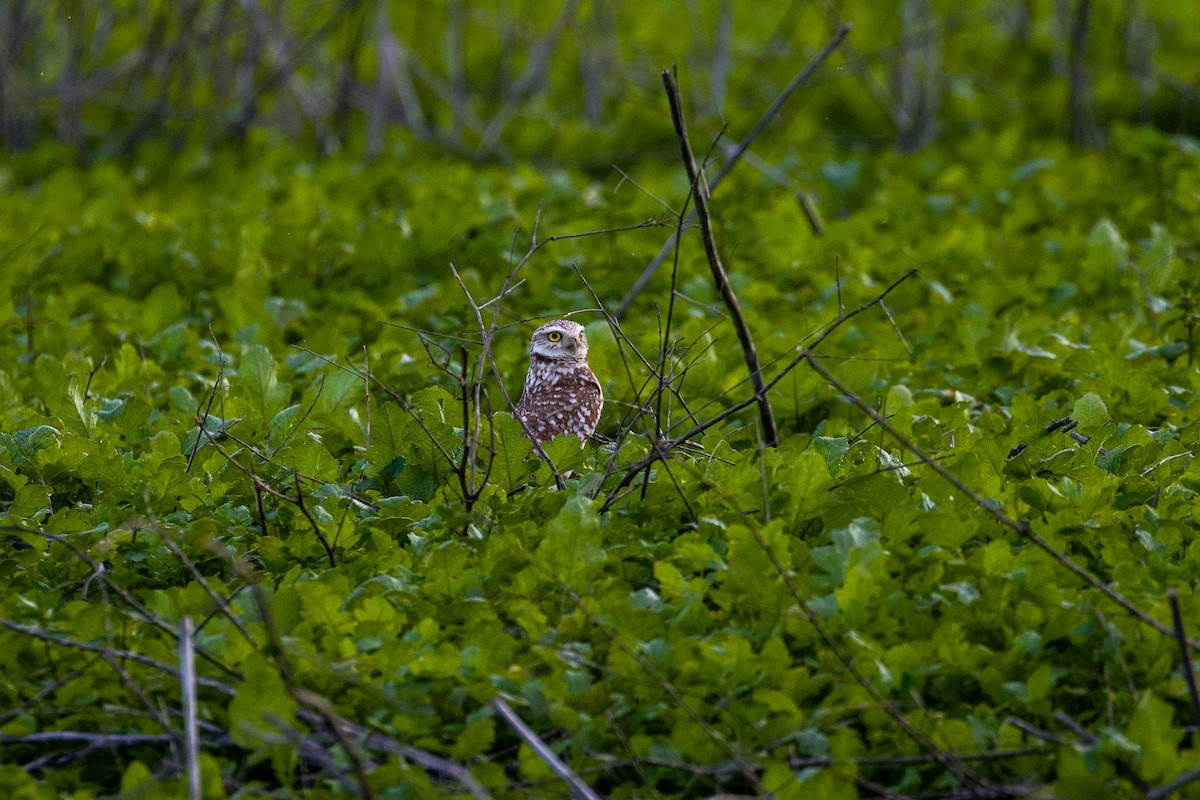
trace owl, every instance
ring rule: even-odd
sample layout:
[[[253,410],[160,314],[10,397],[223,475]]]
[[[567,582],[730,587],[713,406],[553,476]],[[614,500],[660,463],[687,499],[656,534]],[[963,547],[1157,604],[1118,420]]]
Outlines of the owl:
[[[538,441],[547,441],[561,434],[577,435],[583,444],[597,426],[603,404],[601,386],[587,364],[588,346],[583,326],[568,320],[556,320],[544,324],[534,332],[530,345],[530,363],[521,397],[515,408],[515,415],[522,422],[527,433]]]

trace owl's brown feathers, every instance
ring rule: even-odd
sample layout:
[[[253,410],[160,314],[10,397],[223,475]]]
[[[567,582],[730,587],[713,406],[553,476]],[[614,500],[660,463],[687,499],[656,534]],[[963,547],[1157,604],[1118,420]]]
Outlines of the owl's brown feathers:
[[[521,398],[515,408],[515,416],[523,422],[526,432],[538,441],[547,441],[561,434],[577,435],[583,443],[597,427],[603,403],[601,386],[587,364],[588,348],[584,328],[577,323],[565,320],[556,320],[544,324],[533,333],[530,346],[530,364]]]

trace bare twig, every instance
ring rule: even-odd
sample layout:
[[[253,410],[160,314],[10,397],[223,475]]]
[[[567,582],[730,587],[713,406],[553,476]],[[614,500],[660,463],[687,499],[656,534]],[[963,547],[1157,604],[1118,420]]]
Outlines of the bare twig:
[[[809,193],[802,190],[796,190],[795,195],[798,204],[814,234],[819,237],[823,235],[824,231],[824,224],[819,211],[812,199]]]
[[[216,608],[239,632],[245,640],[253,646],[257,646],[253,638],[243,622],[233,611],[226,600],[217,592],[196,565],[194,561],[186,555],[163,525],[156,521],[151,521],[151,527],[158,535],[172,553],[188,570],[196,582],[202,587],[212,600]]]
[[[1095,102],[1093,88],[1087,65],[1086,49],[1091,20],[1091,0],[1062,0],[1055,4],[1068,37],[1069,54],[1068,77],[1069,133],[1072,144],[1082,147],[1103,147],[1105,137],[1096,124]]]
[[[7,723],[32,709],[37,707],[50,696],[85,673],[101,659],[97,656],[89,659],[84,665],[57,679],[50,682],[19,704],[0,712],[0,727],[7,725]]]
[[[18,735],[0,734],[0,744],[23,743],[49,744],[54,743],[82,743],[90,745],[94,749],[125,746],[137,746],[149,744],[171,744],[175,738],[168,734],[136,734],[96,733],[77,731],[41,731],[33,733]]]
[[[565,0],[563,7],[551,28],[541,40],[531,47],[526,67],[509,88],[505,103],[483,131],[479,154],[488,154],[494,151],[504,129],[518,110],[518,104],[532,96],[535,90],[544,84],[553,54],[559,42],[574,18],[579,0]]]
[[[180,666],[180,677],[182,692],[182,707],[184,722],[185,761],[187,769],[188,792],[189,800],[199,800],[202,796],[201,776],[199,758],[199,738],[196,693],[196,681],[193,638],[194,626],[190,617],[184,617],[181,624],[179,644]]]
[[[607,633],[613,643],[642,669],[688,716],[725,754],[736,766],[737,772],[749,782],[759,796],[775,800],[776,796],[761,783],[754,765],[733,746],[731,742],[706,720],[686,699],[677,687],[673,684],[637,649],[628,643],[603,620],[598,617],[575,590],[555,576],[550,576],[571,600],[575,606],[591,623]]]
[[[526,256],[509,272],[498,296],[494,299],[495,307],[491,324],[485,324],[482,313],[482,307],[475,300],[453,264],[450,265],[451,271],[472,308],[481,335],[482,347],[478,360],[477,374],[481,375],[490,366],[509,408],[513,409],[514,405],[508,396],[499,369],[492,354],[492,343],[498,327],[504,298],[512,290],[517,272],[531,256],[538,246],[535,240]],[[514,419],[520,424],[525,435],[533,444],[533,449],[547,465],[555,481],[556,487],[560,489],[566,487],[562,476],[545,451],[542,444],[529,428],[524,420],[514,413]]]
[[[1146,477],[1157,468],[1173,460],[1183,457],[1193,458],[1193,454],[1190,450],[1163,457],[1151,465],[1142,470],[1139,474],[1140,477]]]
[[[1163,800],[1184,787],[1200,779],[1200,768],[1195,768],[1180,775],[1175,779],[1144,794],[1142,800]]]
[[[93,380],[96,374],[107,363],[107,354],[104,354],[98,363],[90,370],[85,387],[83,396],[85,401],[91,397],[90,388]]]
[[[218,341],[210,326],[211,339],[217,351],[218,363],[218,369],[203,415],[197,419],[197,435],[187,459],[186,472],[190,473],[192,465],[203,439],[203,432],[205,431],[212,408],[218,396],[224,376],[225,358]]]
[[[300,482],[301,478],[299,473],[293,470],[293,479],[296,492],[295,504],[309,523],[316,537],[325,551],[331,568],[336,568],[335,550],[322,531],[316,520],[306,507],[303,490]]]
[[[600,800],[599,796],[564,762],[552,750],[520,717],[501,697],[494,697],[491,702],[491,706],[545,764],[562,780],[569,786],[574,796],[583,800]]]
[[[1194,724],[1200,725],[1200,692],[1198,692],[1195,671],[1184,627],[1183,617],[1178,592],[1172,588],[1167,594],[1172,611],[1174,635],[1180,647],[1182,659],[1182,669],[1188,688],[1192,707]]]
[[[477,800],[489,800],[491,794],[463,766],[418,748],[403,744],[389,737],[348,721],[334,714],[322,699],[300,689],[299,695],[302,705],[296,716],[308,724],[318,725],[323,723],[342,740],[350,758],[360,760],[349,740],[355,740],[360,748],[402,756],[427,771],[445,776],[457,782]],[[154,744],[172,745],[178,738],[170,734],[119,734],[66,731],[47,731],[19,736],[11,736],[0,733],[0,744],[14,742],[46,743],[57,742],[76,742],[85,744],[90,749],[109,747]],[[182,671],[139,653],[94,645],[0,619],[0,627],[52,644],[97,654],[111,665],[118,660],[132,661],[177,678],[182,678]],[[196,675],[195,684],[232,698],[238,691],[232,684]],[[220,734],[206,741],[218,746],[229,746],[233,741],[210,724],[199,721],[200,726]],[[268,634],[276,647],[283,646],[276,630],[273,635]],[[264,619],[273,627],[273,620],[269,614]],[[72,673],[63,680],[77,678],[77,673]],[[243,565],[242,577],[248,577]],[[308,738],[308,744],[320,744]],[[264,600],[257,596],[256,603]]]
[[[778,434],[772,408],[764,386],[761,368],[751,332],[729,280],[716,247],[708,204],[708,189],[705,178],[697,166],[686,131],[678,84],[670,70],[663,70],[662,77],[670,105],[672,118],[685,167],[688,173],[709,265],[718,290],[728,310],[738,336],[754,388],[763,428],[763,436],[767,446],[774,447],[778,445]]]
[[[851,29],[851,25],[845,24],[838,29],[832,38],[793,79],[776,98],[756,123],[749,133],[737,145],[709,183],[710,194],[741,159],[744,154],[770,122],[775,118],[792,94],[805,83],[820,66],[841,44]],[[678,229],[671,235],[616,308],[614,315],[618,319],[622,317],[634,300],[654,275],[661,264],[671,252],[680,233]]]

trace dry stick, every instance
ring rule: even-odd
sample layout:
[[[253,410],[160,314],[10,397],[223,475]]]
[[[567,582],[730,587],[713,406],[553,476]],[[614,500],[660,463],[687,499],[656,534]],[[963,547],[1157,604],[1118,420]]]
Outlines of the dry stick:
[[[651,364],[621,327],[619,321],[608,312],[599,296],[576,264],[571,265],[599,309],[604,313],[605,319],[614,337],[631,387],[634,387],[635,395],[634,406],[642,416],[648,412],[641,402],[642,390],[651,380],[655,380],[666,389],[678,400],[693,423],[698,422],[679,390],[672,382],[669,374],[665,370],[665,356],[660,362],[660,368]],[[625,346],[651,374],[641,387],[636,387],[634,379],[625,355]],[[639,416],[627,425],[622,421],[622,437],[627,434],[635,422],[642,418]],[[610,463],[615,461],[615,453]]]
[[[1090,747],[1096,744],[1100,739],[1080,723],[1061,710],[1054,710],[1053,718],[1076,735],[1083,746]],[[1122,761],[1117,760],[1114,765],[1117,775],[1133,784],[1137,789],[1144,792],[1150,790],[1149,784],[1131,767]]]
[[[477,495],[475,489],[475,457],[479,439],[478,433],[472,436],[470,397],[468,378],[469,373],[467,348],[460,346],[461,370],[459,381],[461,394],[463,445],[459,466],[457,470],[465,511],[470,514]],[[479,409],[476,403],[475,418],[479,420]]]
[[[843,759],[828,757],[802,757],[792,756],[785,759],[788,766],[797,771],[813,768],[821,769],[841,764],[853,764],[857,766],[874,766],[895,767],[935,763],[935,759],[928,755],[905,755],[901,756],[872,756]],[[607,769],[643,765],[680,771],[700,776],[723,776],[735,773],[736,765],[721,764],[705,766],[648,758],[642,759],[632,758],[625,761],[609,762],[597,769]],[[1049,748],[1030,746],[1008,750],[962,754],[958,757],[965,762],[993,762],[1035,755],[1045,755],[1052,752]],[[760,765],[758,771],[765,771],[768,767]]]
[[[308,510],[304,502],[300,473],[293,470],[294,485],[297,493],[295,503],[312,528],[319,542],[325,550],[331,569],[336,568],[335,550],[322,531],[314,517]]]
[[[768,108],[747,135],[742,139],[719,169],[709,185],[709,192],[715,190],[721,181],[741,159],[744,154],[770,122],[774,119],[792,94],[809,79],[817,69],[842,43],[852,26],[847,23],[839,28],[833,37],[793,79]],[[613,315],[617,318],[622,317],[637,296],[654,275],[661,264],[671,252],[681,231],[677,228],[671,235],[622,300]],[[689,221],[694,218],[694,214],[689,217]]]
[[[190,453],[189,453],[185,472],[190,473],[195,458],[201,445],[202,439],[201,432],[206,429],[213,404],[215,403],[223,377],[225,361],[224,356],[213,333],[213,344],[217,347],[218,359],[218,370],[203,415],[197,419],[197,436]],[[222,419],[223,426],[226,420]],[[210,325],[210,334],[212,333]]]
[[[1200,768],[1195,768],[1182,774],[1172,781],[1146,793],[1143,796],[1143,800],[1163,800],[1178,790],[1193,782],[1200,780]]]
[[[600,800],[599,796],[575,773],[553,751],[520,717],[502,698],[496,697],[491,700],[491,705],[543,762],[561,779],[570,787],[574,796],[583,800]]]
[[[619,322],[604,309],[603,303],[577,265],[572,264],[576,273],[593,299],[603,312],[606,320],[617,344],[620,357],[631,386],[635,388],[635,406],[638,410],[629,426],[622,426],[621,433],[605,468],[604,479],[612,473],[612,467],[616,460],[626,436],[630,435],[634,423],[644,420],[645,415],[642,404],[642,388],[635,385],[622,342],[640,359],[642,363],[658,381],[658,393],[660,398],[664,386],[669,388],[690,416],[690,410],[676,387],[672,385],[670,375],[666,376],[649,363],[621,328]],[[693,520],[699,519],[670,468],[664,460],[663,464],[669,478],[675,486],[684,505]],[[658,423],[660,418],[656,411],[655,420],[655,429],[651,432],[646,424],[647,436],[654,442],[658,442],[665,434]],[[647,480],[650,473],[647,469]]]
[[[370,450],[371,440],[370,381],[369,351],[365,344],[362,349],[364,354],[363,369],[364,395],[365,399],[364,408],[364,442],[363,451],[364,455]],[[365,474],[367,463],[364,457],[363,465],[359,473],[360,480]]]
[[[415,408],[398,392],[385,384],[374,375],[367,372],[360,373],[353,368],[345,366],[330,358],[301,345],[292,345],[293,348],[306,353],[336,368],[355,376],[372,382],[397,403],[404,411],[410,415],[426,435],[432,445],[453,469],[455,460],[436,438]],[[346,496],[366,506],[374,507],[364,499],[347,491],[340,485],[302,473],[298,473],[306,480],[327,485],[338,486]],[[264,461],[271,462],[270,458],[248,443],[244,442],[226,432],[223,435],[250,451]]]
[[[8,251],[0,255],[0,263],[6,261],[22,249],[37,237],[40,232],[46,227],[47,222],[42,222],[33,232],[18,244]]]
[[[450,83],[452,127],[450,133],[452,140],[460,142],[463,123],[469,106],[466,74],[462,56],[466,12],[462,0],[449,0],[446,11],[445,48],[446,72]]]
[[[1026,524],[1012,519],[926,453],[920,446],[906,437],[870,405],[825,369],[811,352],[801,354],[811,368],[825,379],[827,383],[858,407],[928,467],[961,492],[977,506],[1002,525],[1013,530],[1030,541],[1061,565],[1114,602],[1134,618],[1168,636],[1175,635],[1170,628],[1139,609],[1121,594],[1052,546]],[[1185,640],[1191,648],[1200,649],[1200,642]]]
[[[175,748],[183,747],[184,742],[175,732],[171,725],[170,719],[162,707],[161,703],[151,698],[146,689],[134,679],[128,670],[113,657],[106,654],[101,657],[110,667],[129,691],[132,696],[137,698],[147,710],[149,717],[157,722],[162,728],[173,736]]]
[[[356,724],[343,720],[346,733],[360,740],[364,748],[371,750],[400,756],[429,771],[447,776],[459,782],[463,788],[478,800],[490,800],[491,794],[471,773],[466,767],[418,748],[403,744],[382,734],[376,733]]]
[[[1200,725],[1200,692],[1198,692],[1194,668],[1185,633],[1182,612],[1178,592],[1172,588],[1167,594],[1172,611],[1175,638],[1179,644],[1183,661],[1182,665],[1189,692],[1193,713],[1194,724]]]
[[[668,415],[666,427],[663,426],[662,408],[664,397],[664,387],[671,387],[691,417],[691,413],[678,390],[674,388],[667,369],[668,359],[674,356],[671,333],[676,302],[678,298],[678,271],[680,251],[680,235],[688,218],[694,210],[690,206],[694,197],[694,191],[689,191],[683,206],[679,211],[673,241],[669,296],[666,321],[661,332],[661,355],[656,376],[658,382],[654,396],[654,406],[653,411],[655,428],[651,440],[657,445],[670,429],[670,405],[668,401]],[[641,495],[643,499],[650,476],[649,467],[645,473]],[[613,452],[614,461],[617,454]],[[686,376],[686,368],[682,374]]]
[[[898,132],[910,128],[913,122],[904,108],[896,104],[888,87],[874,75],[870,68],[869,57],[861,55],[853,44],[847,44],[845,56],[848,67],[862,83],[875,100],[881,105],[896,128]],[[821,9],[830,27],[838,23],[840,16],[830,0],[821,0],[817,4]],[[901,44],[905,40],[902,35]]]
[[[716,248],[708,205],[708,188],[704,177],[697,167],[687,135],[678,84],[670,70],[663,69],[662,77],[670,105],[672,118],[683,159],[695,199],[695,211],[698,217],[708,262],[719,292],[728,310],[739,339],[755,391],[763,427],[763,437],[768,447],[778,446],[778,434],[772,408],[764,386],[761,368],[751,333]]]
[[[86,743],[94,749],[127,746],[137,746],[149,744],[169,744],[175,740],[170,734],[129,734],[107,733],[99,734],[75,731],[42,731],[34,733],[21,735],[0,734],[0,744],[17,743],[35,743],[39,744],[60,743]]]
[[[196,693],[196,680],[194,653],[193,623],[190,617],[184,617],[181,624],[181,631],[179,643],[180,663],[180,676],[182,691],[182,710],[184,721],[185,745],[185,756],[190,800],[201,800],[202,790],[199,757],[199,738]]]
[[[814,234],[819,237],[823,235],[824,231],[824,226],[823,221],[819,212],[808,193],[802,190],[797,190],[795,193],[796,200],[808,223]]]
[[[217,442],[215,437],[205,429],[201,429],[211,445],[224,457],[229,464],[248,477],[255,492],[262,535],[268,535],[262,498],[263,492],[298,508],[309,523],[317,539],[324,549],[331,568],[336,568],[335,551],[316,521],[305,505],[300,481],[303,476],[297,470],[291,470],[297,494],[294,498],[268,484],[252,468],[241,464]],[[233,437],[225,434],[232,440],[240,444],[258,455],[254,448],[243,444]],[[269,458],[263,458],[270,463]]]
[[[310,404],[299,418],[289,423],[290,428],[278,442],[273,442],[273,446],[270,450],[270,457],[277,455],[291,439],[300,433],[304,423],[313,412],[323,394],[328,374],[323,372],[320,376],[316,392]]]
[[[388,16],[387,3],[382,0],[375,0],[376,74],[375,84],[371,92],[369,106],[366,110],[368,121],[365,137],[365,153],[368,160],[373,161],[381,152],[386,113],[391,107],[388,101],[389,86],[399,102],[401,119],[418,139],[428,138],[417,102],[417,114],[412,114],[412,93],[406,94],[404,84],[408,78],[401,47]]]

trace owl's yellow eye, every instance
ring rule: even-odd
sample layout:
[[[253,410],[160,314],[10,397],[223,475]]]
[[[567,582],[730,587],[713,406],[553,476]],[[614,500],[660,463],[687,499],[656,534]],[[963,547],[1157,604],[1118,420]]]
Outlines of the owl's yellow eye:
[[[561,340],[562,336],[560,332],[556,331],[552,331],[547,334],[548,341],[553,342],[557,342]]]

